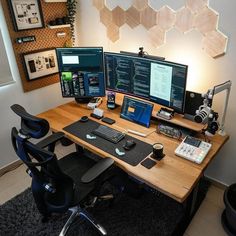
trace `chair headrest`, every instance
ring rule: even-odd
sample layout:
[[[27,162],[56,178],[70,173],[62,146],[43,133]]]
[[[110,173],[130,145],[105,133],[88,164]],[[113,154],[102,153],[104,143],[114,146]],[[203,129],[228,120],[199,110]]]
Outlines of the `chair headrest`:
[[[20,132],[24,134],[24,135],[28,135],[33,138],[37,138],[36,139],[44,137],[48,132],[49,130],[49,124],[47,120],[34,116],[30,114],[21,106],[17,104],[15,104],[11,106],[11,108],[17,115],[21,117],[21,128]]]

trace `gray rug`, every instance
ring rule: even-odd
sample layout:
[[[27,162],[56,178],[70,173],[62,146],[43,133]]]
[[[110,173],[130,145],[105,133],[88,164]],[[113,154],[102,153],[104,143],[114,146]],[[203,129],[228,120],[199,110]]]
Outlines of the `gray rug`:
[[[113,236],[162,236],[173,235],[176,227],[183,217],[183,212],[182,205],[160,193],[145,190],[139,198],[133,198],[123,193],[118,196],[111,208],[105,201],[100,203],[88,211],[106,228],[108,235]],[[6,236],[23,235],[25,236],[58,235],[69,215],[53,215],[48,223],[41,223],[41,217],[36,208],[30,189],[29,188],[0,207],[0,236]],[[75,236],[93,236],[98,235],[91,225],[82,219],[78,219],[68,233],[68,235]]]

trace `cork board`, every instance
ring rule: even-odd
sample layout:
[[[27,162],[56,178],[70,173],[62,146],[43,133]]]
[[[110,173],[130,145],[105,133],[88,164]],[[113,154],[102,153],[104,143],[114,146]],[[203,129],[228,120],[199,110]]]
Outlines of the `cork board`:
[[[26,92],[43,87],[50,85],[59,81],[58,73],[37,79],[32,81],[27,80],[27,75],[24,66],[22,54],[40,50],[49,49],[59,47],[63,47],[70,38],[70,28],[64,28],[50,29],[46,27],[49,21],[57,19],[67,15],[66,2],[45,3],[43,0],[39,1],[41,2],[43,18],[45,23],[45,28],[28,30],[17,32],[14,31],[13,23],[8,4],[7,3],[8,0],[3,0],[2,5],[5,17],[14,51],[16,59],[17,64],[21,78],[24,92]],[[36,38],[36,42],[29,42],[20,44],[16,43],[16,38],[28,36],[32,36],[33,34]],[[59,32],[65,32],[66,36],[62,38],[58,38],[56,34]]]

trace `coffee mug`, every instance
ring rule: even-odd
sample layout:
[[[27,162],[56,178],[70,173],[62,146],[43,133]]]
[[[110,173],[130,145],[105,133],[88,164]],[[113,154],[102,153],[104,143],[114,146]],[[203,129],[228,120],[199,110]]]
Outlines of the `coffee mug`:
[[[153,153],[151,157],[157,160],[161,160],[165,155],[163,153],[163,144],[159,143],[155,143],[154,145],[153,143]]]

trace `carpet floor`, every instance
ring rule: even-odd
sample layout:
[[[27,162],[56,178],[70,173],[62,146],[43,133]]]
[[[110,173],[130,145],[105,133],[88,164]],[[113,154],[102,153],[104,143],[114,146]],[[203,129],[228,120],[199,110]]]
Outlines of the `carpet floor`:
[[[145,190],[143,194],[138,198],[131,197],[123,193],[118,196],[112,206],[108,206],[108,204],[104,202],[98,203],[95,207],[87,210],[99,221],[99,223],[104,226],[110,236],[167,236],[172,235],[176,227],[183,217],[183,209],[182,205],[168,197],[160,193]],[[51,236],[58,235],[69,215],[53,215],[47,223],[41,223],[41,215],[39,214],[33,199],[30,189],[27,190],[0,206],[0,236],[24,236],[37,236],[46,235]],[[86,221],[80,218],[71,227],[67,235],[88,236],[93,236],[98,235],[97,231]]]

